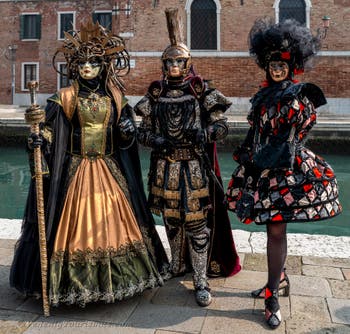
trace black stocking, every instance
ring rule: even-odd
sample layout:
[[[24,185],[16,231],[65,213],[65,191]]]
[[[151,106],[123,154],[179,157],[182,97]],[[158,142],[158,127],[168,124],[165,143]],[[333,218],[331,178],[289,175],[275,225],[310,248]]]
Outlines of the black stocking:
[[[287,238],[286,231],[287,223],[278,223],[276,224],[267,224],[267,250],[268,272],[268,286],[271,290],[278,289],[279,284],[282,270],[285,264],[287,253]]]

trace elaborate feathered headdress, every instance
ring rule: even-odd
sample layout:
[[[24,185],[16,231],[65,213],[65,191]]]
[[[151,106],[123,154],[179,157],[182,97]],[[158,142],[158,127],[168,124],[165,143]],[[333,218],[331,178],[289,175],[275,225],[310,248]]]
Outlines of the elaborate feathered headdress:
[[[271,18],[261,18],[256,20],[249,34],[249,42],[250,53],[255,59],[258,66],[266,70],[270,60],[281,60],[288,63],[291,71],[295,74],[302,73],[306,67],[311,66],[310,61],[320,48],[321,44],[320,39],[312,35],[311,31],[294,20],[286,20],[281,23],[274,24]]]
[[[128,73],[130,68],[129,61],[129,55],[125,48],[124,40],[120,37],[112,34],[97,22],[94,24],[91,18],[84,24],[82,24],[80,31],[64,32],[65,38],[61,47],[57,49],[52,61],[55,70],[61,74],[67,76],[71,79],[75,79],[79,76],[78,63],[94,59],[99,60],[106,71],[106,79],[110,79],[123,89],[123,83],[117,78]],[[56,57],[62,53],[67,63],[67,73],[62,73],[57,69],[55,63]]]

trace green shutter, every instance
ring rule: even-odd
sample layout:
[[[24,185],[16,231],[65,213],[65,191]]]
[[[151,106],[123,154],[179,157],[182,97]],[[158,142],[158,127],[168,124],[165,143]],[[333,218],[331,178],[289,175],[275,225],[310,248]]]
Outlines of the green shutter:
[[[41,23],[42,19],[40,14],[36,16],[36,37],[34,38],[41,39]]]

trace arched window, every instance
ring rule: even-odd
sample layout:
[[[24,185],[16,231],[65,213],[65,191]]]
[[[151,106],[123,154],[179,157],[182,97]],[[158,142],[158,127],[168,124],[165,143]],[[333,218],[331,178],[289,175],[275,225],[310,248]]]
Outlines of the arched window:
[[[189,41],[189,45],[192,50],[218,50],[218,20],[217,1],[213,0],[194,0],[192,1],[187,1],[187,6],[186,4],[188,23],[189,32],[188,37]]]
[[[310,0],[276,0],[274,6],[276,13],[276,22],[282,22],[287,19],[294,19],[304,25],[310,28],[310,12],[311,4]]]
[[[294,19],[301,23],[302,24],[306,24],[305,4],[304,0],[281,0],[280,2],[280,6],[279,21],[282,22],[287,19]]]

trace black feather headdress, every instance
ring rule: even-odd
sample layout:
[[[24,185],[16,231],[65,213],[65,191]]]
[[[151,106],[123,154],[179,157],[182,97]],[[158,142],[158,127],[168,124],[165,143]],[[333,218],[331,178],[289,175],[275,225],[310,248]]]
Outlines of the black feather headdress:
[[[269,62],[272,60],[281,60],[288,63],[291,71],[295,74],[302,73],[305,68],[311,67],[311,59],[321,47],[321,43],[319,38],[312,35],[311,31],[294,20],[286,20],[280,23],[274,24],[271,18],[258,18],[255,22],[249,34],[248,40],[250,53],[255,59],[259,67],[266,70]]]

